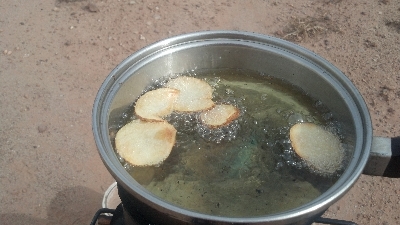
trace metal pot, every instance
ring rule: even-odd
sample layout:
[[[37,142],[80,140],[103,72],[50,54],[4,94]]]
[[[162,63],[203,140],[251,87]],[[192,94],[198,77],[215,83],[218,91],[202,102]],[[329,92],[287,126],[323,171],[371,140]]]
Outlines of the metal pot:
[[[373,140],[371,122],[368,110],[359,92],[346,76],[338,69],[315,53],[289,42],[269,36],[245,32],[227,31],[208,31],[181,35],[163,40],[140,50],[127,58],[113,70],[103,83],[95,100],[93,111],[93,130],[96,143],[103,162],[129,199],[135,203],[133,207],[139,214],[151,217],[152,221],[157,223],[192,224],[309,224],[316,218],[322,215],[327,208],[339,199],[351,188],[365,168],[369,158]],[[154,196],[144,188],[128,174],[119,161],[114,151],[110,140],[109,125],[141,94],[142,90],[156,79],[169,74],[182,73],[198,69],[217,69],[220,68],[230,68],[249,69],[269,74],[284,79],[301,88],[313,97],[322,101],[345,126],[347,136],[345,141],[349,146],[353,146],[351,160],[344,172],[339,179],[330,189],[314,200],[300,207],[277,214],[247,218],[232,218],[207,215],[187,210],[170,204]],[[379,147],[366,171],[370,174],[383,175],[392,155],[390,139],[384,138],[376,138],[373,145]]]

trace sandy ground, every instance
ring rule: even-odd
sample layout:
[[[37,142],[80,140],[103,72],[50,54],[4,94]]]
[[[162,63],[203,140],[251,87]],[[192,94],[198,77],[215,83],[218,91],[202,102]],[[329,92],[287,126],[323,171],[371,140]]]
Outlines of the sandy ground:
[[[113,181],[98,155],[91,129],[91,111],[95,96],[102,82],[111,70],[126,57],[142,47],[167,37],[184,33],[203,30],[239,30],[256,32],[286,38],[319,54],[341,69],[357,86],[369,107],[376,136],[392,137],[400,135],[400,0],[360,0],[352,1],[330,0],[302,0],[294,1],[252,0],[244,1],[224,0],[186,1],[120,0],[34,0],[1,0],[0,5],[0,212],[0,224],[88,224],[96,211],[100,208],[103,193]],[[325,213],[327,217],[350,220],[360,224],[398,224],[400,220],[400,179],[394,179],[362,175],[352,190]]]

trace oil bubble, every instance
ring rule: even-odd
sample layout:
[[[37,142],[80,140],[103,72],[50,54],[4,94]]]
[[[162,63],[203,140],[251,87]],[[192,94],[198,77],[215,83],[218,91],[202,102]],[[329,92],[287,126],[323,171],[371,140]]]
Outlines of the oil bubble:
[[[123,166],[126,170],[130,170],[133,169],[133,166],[130,164],[126,162],[125,163]]]
[[[324,120],[329,120],[333,118],[333,114],[330,112],[323,114],[322,116]]]
[[[314,106],[317,108],[324,106],[323,105],[322,101],[318,100],[316,102],[315,100]]]
[[[215,88],[218,87],[219,84],[221,80],[220,77],[216,77],[218,76],[214,77],[209,79],[207,79],[207,81],[210,85],[210,86]]]
[[[303,115],[299,113],[294,113],[290,115],[288,119],[288,123],[291,125],[293,125],[299,123],[303,123],[305,120]]]
[[[266,94],[262,94],[261,96],[261,100],[266,101],[264,100],[268,100],[268,95]]]
[[[125,119],[129,117],[128,112],[127,114],[126,112],[122,114],[122,118]]]
[[[211,142],[220,143],[223,141],[231,141],[235,139],[240,128],[238,121],[234,121],[229,124],[229,125],[219,128],[211,128],[203,124],[199,123],[197,124],[196,128],[197,132],[201,137],[207,141]]]
[[[226,90],[225,88],[225,93],[228,95],[233,95],[234,93],[234,91],[232,89],[228,88]]]

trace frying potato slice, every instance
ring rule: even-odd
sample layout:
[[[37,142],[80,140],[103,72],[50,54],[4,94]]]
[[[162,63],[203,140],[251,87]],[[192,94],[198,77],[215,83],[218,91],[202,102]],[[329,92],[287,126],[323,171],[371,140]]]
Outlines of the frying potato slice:
[[[126,161],[135,166],[146,166],[159,164],[168,157],[175,143],[176,137],[176,129],[170,124],[166,122],[146,122],[139,120],[134,120],[127,124],[118,131],[115,138],[116,149],[120,156],[126,160]]]
[[[184,112],[193,112],[206,110],[211,108],[215,105],[212,99],[213,88],[206,82],[202,80],[192,77],[182,76],[171,80],[165,85],[166,87],[176,89],[180,91],[178,98],[175,103],[174,108],[175,111]]]
[[[318,171],[324,174],[331,174],[341,168],[344,154],[340,141],[338,137],[332,133],[326,130],[322,127],[311,123],[298,123],[291,127],[290,132],[290,138],[292,146],[296,153],[303,159],[312,167]]]
[[[200,114],[200,118],[203,123],[212,128],[215,128],[227,125],[228,124],[239,117],[240,113],[239,109],[232,105],[224,104],[220,104],[222,105],[217,105],[211,109],[207,111],[205,111]]]
[[[161,88],[154,90],[150,91],[141,96],[137,101],[135,107],[135,114],[143,120],[150,121],[163,121],[163,117],[168,115],[172,113],[174,104],[179,95],[179,90],[170,88]]]

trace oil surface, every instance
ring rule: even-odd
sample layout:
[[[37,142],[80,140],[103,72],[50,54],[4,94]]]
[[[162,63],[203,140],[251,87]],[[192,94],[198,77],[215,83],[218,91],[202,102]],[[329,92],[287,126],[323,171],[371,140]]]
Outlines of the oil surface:
[[[281,212],[298,207],[313,200],[328,189],[338,179],[340,172],[331,176],[322,175],[315,172],[304,163],[292,150],[289,138],[289,128],[299,122],[312,122],[326,127],[339,135],[338,123],[334,119],[329,111],[320,101],[312,99],[299,89],[290,84],[275,78],[249,71],[231,70],[212,71],[196,71],[196,73],[184,74],[206,80],[214,89],[213,100],[217,103],[228,103],[240,108],[241,114],[239,118],[227,126],[219,129],[210,129],[199,122],[198,113],[182,114],[174,113],[165,119],[177,129],[176,142],[171,154],[161,165],[146,167],[132,167],[121,160],[126,169],[138,182],[155,195],[180,207],[207,214],[232,217],[248,217],[266,215]],[[120,122],[114,127],[120,127],[134,118],[133,111],[134,104],[121,118]],[[166,81],[157,81],[149,90],[159,87]]]

